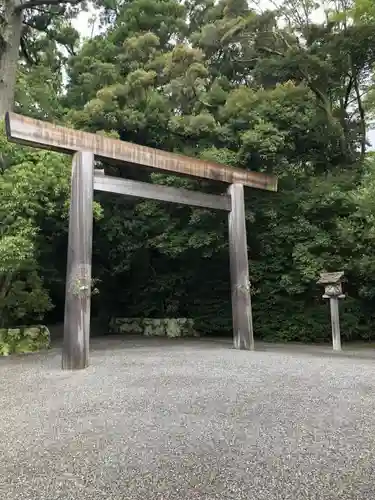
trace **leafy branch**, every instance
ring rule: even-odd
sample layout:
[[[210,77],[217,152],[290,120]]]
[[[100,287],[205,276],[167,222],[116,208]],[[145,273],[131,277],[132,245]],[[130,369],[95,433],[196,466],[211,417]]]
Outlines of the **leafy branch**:
[[[15,6],[15,12],[19,12],[28,9],[32,9],[36,7],[43,6],[58,6],[62,4],[65,5],[76,5],[82,2],[82,0],[30,0],[24,3],[21,3]]]

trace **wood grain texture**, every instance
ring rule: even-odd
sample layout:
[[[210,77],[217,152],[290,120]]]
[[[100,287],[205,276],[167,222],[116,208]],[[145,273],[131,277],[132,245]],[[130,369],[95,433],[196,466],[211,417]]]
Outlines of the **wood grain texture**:
[[[229,240],[232,305],[233,328],[234,338],[234,348],[239,349],[250,350],[254,349],[254,344],[250,288],[247,243],[245,213],[244,188],[242,184],[233,184],[228,189],[232,202],[232,209],[229,215]]]
[[[69,225],[65,309],[64,322],[64,340],[63,347],[62,368],[66,370],[82,369],[88,367],[89,357],[91,286],[91,270],[93,223],[93,186],[94,154],[89,152],[81,152],[74,155],[72,164],[71,195]]]
[[[332,335],[333,351],[341,351],[341,335],[340,331],[339,310],[339,301],[338,297],[331,297],[330,300],[331,325],[332,329]]]
[[[94,189],[97,190],[115,193],[125,195],[129,197],[142,198],[207,208],[227,211],[231,211],[231,200],[229,196],[225,195],[215,195],[184,189],[136,181],[103,175],[102,171],[95,172],[94,179]]]
[[[7,135],[9,140],[27,145],[73,154],[78,151],[87,151],[93,153],[100,159],[110,159],[120,163],[142,166],[173,173],[214,180],[226,183],[240,183],[246,186],[271,191],[277,191],[277,178],[273,176],[231,167],[215,163],[187,157],[98,135],[57,126],[52,124],[13,113],[6,113],[6,125]]]

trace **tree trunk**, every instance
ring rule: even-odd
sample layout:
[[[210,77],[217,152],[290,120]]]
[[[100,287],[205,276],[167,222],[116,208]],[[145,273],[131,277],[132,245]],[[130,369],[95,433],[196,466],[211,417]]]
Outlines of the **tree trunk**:
[[[358,108],[359,117],[360,143],[360,152],[361,150],[360,157],[362,161],[366,154],[367,136],[365,111],[363,106],[359,84],[357,77],[355,77],[354,87]]]
[[[334,116],[333,112],[332,105],[328,96],[322,91],[313,84],[311,82],[308,77],[305,77],[310,89],[315,95],[317,99],[318,104],[324,112],[326,116],[328,122],[332,128],[338,130],[338,139],[340,147],[340,151],[343,158],[347,162],[352,163],[355,159],[350,148],[348,140],[345,129],[345,119],[343,123],[338,119]]]
[[[14,277],[13,273],[5,272],[4,275],[0,276],[0,328],[4,328],[6,324],[6,312],[5,314],[6,309],[5,305],[7,294],[9,293]]]
[[[22,27],[22,11],[17,9],[18,1],[10,0],[5,0],[4,19],[5,26],[0,36],[0,120],[3,119],[5,113],[13,108],[13,104],[16,80],[19,51]]]

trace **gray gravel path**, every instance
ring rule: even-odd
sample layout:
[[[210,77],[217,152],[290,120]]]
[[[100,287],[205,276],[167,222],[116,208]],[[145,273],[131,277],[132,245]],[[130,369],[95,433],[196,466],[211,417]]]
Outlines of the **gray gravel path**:
[[[1,393],[0,398],[0,500],[160,500],[231,499],[236,500],[373,499],[375,495],[375,364],[370,360],[311,355],[307,353],[233,351],[225,345],[176,341],[153,342],[141,339],[137,342],[95,341],[90,367],[84,371],[69,373],[60,371],[60,353],[56,349],[48,353],[0,360]]]

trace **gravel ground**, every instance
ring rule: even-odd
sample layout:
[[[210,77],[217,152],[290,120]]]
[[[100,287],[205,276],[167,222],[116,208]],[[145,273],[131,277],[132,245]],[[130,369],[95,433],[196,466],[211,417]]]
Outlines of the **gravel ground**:
[[[236,500],[373,499],[375,488],[375,382],[373,361],[332,356],[318,356],[305,353],[236,351],[212,342],[150,341],[94,340],[90,368],[74,373],[60,371],[60,351],[0,360],[1,393],[0,399],[0,500],[160,500],[231,499]]]

